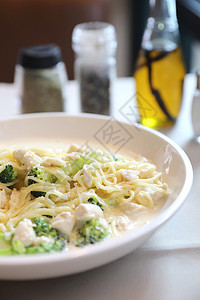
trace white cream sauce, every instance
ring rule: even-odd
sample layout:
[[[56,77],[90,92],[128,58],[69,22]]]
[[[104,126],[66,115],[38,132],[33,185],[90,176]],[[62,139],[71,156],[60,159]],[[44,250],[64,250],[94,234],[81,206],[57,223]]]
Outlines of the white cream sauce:
[[[134,231],[148,224],[156,215],[160,210],[164,204],[164,200],[159,200],[153,209],[145,207],[139,207],[138,209],[132,210],[129,208],[122,210],[118,208],[113,208],[111,214],[108,215],[104,214],[104,217],[108,223],[114,220],[117,225],[118,231],[117,229],[116,236],[118,237],[123,235],[129,231]],[[60,139],[61,138],[55,139],[43,139],[39,138],[37,139],[20,139],[12,140],[8,142],[0,144],[0,149],[5,149],[9,147],[14,148],[27,147],[31,149],[38,149],[45,148],[60,153],[67,152],[71,144],[77,144],[80,148],[85,147],[93,148],[97,148],[105,151],[105,149],[98,144],[94,142],[89,142],[84,140]],[[138,156],[134,153],[131,153],[127,151],[121,151],[119,155],[124,155],[130,157],[136,158]],[[69,248],[74,248],[72,244]]]

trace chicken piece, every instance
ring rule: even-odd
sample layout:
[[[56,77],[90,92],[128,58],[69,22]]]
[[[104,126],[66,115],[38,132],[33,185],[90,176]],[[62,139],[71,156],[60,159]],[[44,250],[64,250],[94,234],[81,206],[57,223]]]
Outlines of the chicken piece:
[[[62,234],[66,236],[69,236],[71,233],[75,224],[75,217],[69,212],[63,212],[59,214],[52,220],[51,225],[54,228],[58,230]]]
[[[132,202],[128,203],[127,203],[121,206],[122,211],[124,211],[126,215],[133,217],[134,216],[140,216],[138,215],[143,214],[146,209],[144,206],[134,203],[130,203]]]
[[[87,203],[81,203],[75,210],[75,214],[77,221],[85,222],[90,220],[94,218],[94,219],[103,218],[103,212],[101,208],[99,206]]]
[[[124,181],[129,181],[134,180],[139,178],[138,173],[137,171],[131,170],[122,170],[121,174]]]
[[[83,168],[83,181],[86,187],[90,188],[92,185],[92,179],[85,166]]]
[[[68,154],[74,152],[79,152],[80,148],[79,146],[75,144],[71,144],[71,145],[68,150],[67,152]]]
[[[5,190],[0,190],[0,209],[4,209],[6,204],[8,200],[8,197]]]
[[[119,216],[116,221],[116,227],[119,232],[124,232],[128,231],[131,227],[132,225],[132,221],[126,216]]]
[[[66,161],[67,160],[72,160],[79,159],[81,157],[80,153],[76,152],[72,152],[74,153],[68,153],[63,156],[62,159]]]
[[[53,239],[46,236],[39,236],[41,237],[36,237],[35,241],[34,242],[34,246],[36,246],[43,242],[49,243],[53,243],[54,242]]]
[[[10,196],[10,201],[15,203],[15,205],[19,205],[18,204],[20,200],[20,196],[21,192],[20,190],[13,189],[13,190]]]
[[[61,167],[65,165],[65,161],[60,158],[52,157],[44,157],[42,162],[41,165],[47,167]]]
[[[13,155],[14,159],[15,159],[25,166],[27,170],[29,170],[33,167],[41,163],[42,162],[42,158],[34,153],[35,152],[30,151],[26,148],[22,148],[13,151]]]
[[[163,193],[162,193],[158,191],[156,191],[148,187],[146,187],[145,190],[148,194],[149,193],[154,203],[158,202],[163,196]]]
[[[139,177],[142,178],[146,178],[147,179],[151,177],[151,174],[150,174],[154,169],[155,171],[155,166],[153,165],[149,165],[148,167],[141,170],[139,174]]]
[[[36,238],[36,236],[35,232],[33,228],[33,224],[31,221],[31,220],[25,218],[24,220],[20,221],[16,228],[15,227],[13,241],[20,240],[22,243],[23,241],[24,246],[27,247],[33,244]]]
[[[4,238],[6,241],[10,241],[12,238],[12,234],[14,233],[6,231],[4,233]],[[6,228],[6,230],[7,230],[7,229]]]
[[[6,230],[7,230],[5,225],[2,223],[0,223],[0,232],[6,232]]]

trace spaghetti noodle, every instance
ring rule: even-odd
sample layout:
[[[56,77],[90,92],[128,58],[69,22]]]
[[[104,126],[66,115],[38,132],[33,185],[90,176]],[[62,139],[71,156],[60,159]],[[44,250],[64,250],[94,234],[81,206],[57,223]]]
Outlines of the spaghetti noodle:
[[[7,182],[0,182],[0,233],[10,232],[13,237],[20,222],[27,219],[32,222],[37,218],[42,218],[65,237],[67,247],[71,245],[77,246],[77,237],[85,224],[92,219],[103,220],[110,237],[117,237],[129,230],[134,230],[141,221],[143,226],[148,220],[148,214],[152,215],[158,210],[160,201],[169,195],[168,185],[162,181],[162,173],[158,172],[155,165],[142,157],[131,158],[120,155],[113,156],[109,153],[105,153],[98,149],[84,150],[73,144],[67,152],[53,151],[45,149],[19,148],[21,149],[11,148],[0,151],[0,179],[7,166],[12,166],[14,180]]]

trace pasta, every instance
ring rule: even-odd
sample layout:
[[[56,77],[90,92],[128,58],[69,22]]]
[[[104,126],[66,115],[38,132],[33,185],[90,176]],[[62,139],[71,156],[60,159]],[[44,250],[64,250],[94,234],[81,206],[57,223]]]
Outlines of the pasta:
[[[109,237],[117,237],[128,231],[146,224],[159,208],[159,203],[169,195],[168,185],[162,181],[162,173],[157,171],[156,166],[145,158],[140,156],[135,158],[118,155],[114,156],[110,153],[106,153],[98,149],[85,150],[76,145],[71,145],[67,152],[46,149],[30,148],[12,148],[0,150],[0,229],[4,242],[9,242],[13,251],[13,241],[19,240],[16,238],[20,225],[26,231],[25,221],[29,224],[34,232],[35,240],[39,238],[36,234],[37,223],[40,218],[61,236],[65,243],[64,249],[94,243]],[[33,248],[46,242],[52,244],[52,240],[46,241],[42,234],[43,239],[39,242],[29,241],[28,246]],[[92,227],[95,219],[100,223],[95,223],[95,231],[98,227],[98,238]],[[106,234],[103,234],[102,228],[106,230]],[[20,239],[25,244],[24,237]],[[45,236],[50,239],[50,234]],[[90,232],[86,225],[90,226]],[[1,242],[0,244],[0,255],[1,253]],[[15,254],[22,254],[15,251]]]

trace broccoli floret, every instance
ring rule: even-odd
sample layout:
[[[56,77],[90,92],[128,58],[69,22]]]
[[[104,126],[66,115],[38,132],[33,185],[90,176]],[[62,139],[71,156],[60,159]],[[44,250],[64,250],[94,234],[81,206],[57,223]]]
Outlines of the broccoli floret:
[[[0,256],[3,255],[12,255],[13,253],[12,248],[2,248],[4,249],[0,249]]]
[[[32,254],[47,253],[51,253],[63,250],[65,246],[65,244],[64,240],[60,240],[62,239],[58,240],[57,240],[53,243],[41,242],[39,245],[35,246],[27,247],[26,250],[26,254]]]
[[[107,203],[106,204],[112,207],[115,207],[117,205],[118,201],[115,199],[110,198],[108,199],[103,200]]]
[[[87,154],[81,155],[82,156],[76,159],[70,160],[69,160],[63,168],[62,166],[63,171],[69,176],[71,176],[73,177],[78,171],[82,169],[84,165],[88,165],[92,163],[95,159],[96,160],[101,163],[105,162],[104,161],[104,156],[102,151],[100,150],[94,150]]]
[[[73,176],[80,170],[81,170],[86,163],[86,158],[83,156],[79,158],[72,161],[71,164],[70,169],[69,176]]]
[[[79,231],[78,239],[77,240],[76,246],[80,247],[88,244],[93,244],[97,242],[99,242],[103,240],[108,236],[109,232],[107,228],[105,226],[101,221],[100,219],[92,219],[88,221],[87,221]]]
[[[26,250],[26,249],[22,241],[18,240],[14,241],[13,242],[11,237],[8,241],[5,237],[5,235],[4,233],[0,233],[0,255],[10,255],[21,254],[25,254]]]
[[[63,237],[59,235],[59,232],[55,229],[51,227],[51,226],[44,218],[40,217],[41,218],[35,218],[34,222],[32,223],[36,226],[33,227],[37,236],[45,236],[53,238],[53,242],[49,243],[45,242],[43,242],[36,246],[27,247],[26,249],[26,253],[28,254],[41,253],[50,253],[60,251],[65,247],[65,241]]]
[[[14,240],[16,241],[12,242],[12,248],[13,254],[20,254],[18,255],[22,254],[25,254],[26,252],[26,247],[25,247],[23,242],[20,240]]]
[[[13,254],[11,242],[6,240],[5,237],[4,233],[0,233],[0,255],[11,255]]]
[[[104,156],[102,151],[100,150],[95,150],[91,151],[88,155],[90,157],[98,161],[99,162],[103,162],[104,160]]]
[[[74,176],[78,171],[82,169],[86,162],[86,158],[84,156],[80,157],[80,158],[68,161],[64,167],[62,167],[63,171],[69,176]]]
[[[60,251],[64,249],[65,247],[65,243],[64,239],[59,239],[55,241],[52,247],[52,250],[55,251]]]
[[[113,156],[113,160],[116,161],[120,160],[116,157],[114,156]]]
[[[55,183],[57,179],[54,175],[42,169],[37,167],[33,167],[30,171],[28,175],[28,176],[32,176],[37,178],[42,181],[53,183]],[[29,183],[31,184],[37,182],[31,179],[28,180],[33,183]]]
[[[15,180],[16,178],[16,177],[13,166],[9,164],[8,164],[2,172],[0,172],[0,182],[5,183],[9,183]]]
[[[37,218],[36,217],[33,223],[35,226],[33,227],[37,236],[44,236],[51,237],[55,239],[57,239],[59,238],[59,234],[57,230],[51,227],[51,226],[44,218],[40,217]]]
[[[94,205],[95,205],[99,206],[102,210],[103,211],[104,210],[103,207],[102,203],[100,202],[99,201],[95,196],[93,196],[89,198],[88,201],[90,203]]]
[[[69,176],[71,176],[73,177],[78,171],[82,169],[85,164],[88,165],[92,163],[94,161],[87,155],[82,155],[82,156],[76,159],[75,159],[68,161],[64,167],[62,167],[63,171]]]
[[[65,247],[65,241],[64,237],[60,236],[59,232],[55,229],[53,229],[49,223],[43,218],[35,218],[34,222],[32,223],[36,226],[33,227],[35,231],[37,236],[46,236],[51,238],[51,242],[49,242],[49,243],[45,241],[36,246],[33,246],[25,247],[24,243],[20,240],[18,240],[12,241],[12,236],[10,240],[6,240],[5,237],[4,233],[0,233],[0,255],[15,255],[30,254],[47,253],[51,253],[63,250]]]
[[[44,170],[37,167],[33,167],[30,171],[28,175],[28,176],[32,176],[37,178],[42,181],[46,182],[55,183],[57,179],[54,175],[45,171]],[[31,193],[35,198],[45,196],[46,193],[41,191],[32,191]],[[28,179],[28,185],[30,185],[36,183],[36,181],[32,179]]]
[[[31,246],[26,248],[26,254],[35,254],[46,253],[50,252],[50,251],[52,244],[50,244],[46,242],[43,242],[38,245],[36,246]]]

